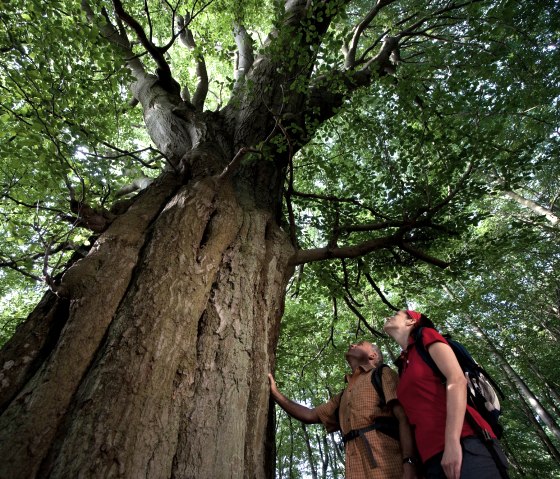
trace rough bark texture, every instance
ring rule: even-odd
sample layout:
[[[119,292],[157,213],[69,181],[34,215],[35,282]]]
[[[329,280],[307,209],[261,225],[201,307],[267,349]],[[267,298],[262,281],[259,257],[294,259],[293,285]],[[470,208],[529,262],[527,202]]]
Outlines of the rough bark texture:
[[[149,135],[169,159],[170,169],[141,193],[127,211],[118,216],[99,237],[87,256],[70,267],[1,354],[0,478],[55,477],[121,477],[174,478],[267,477],[273,469],[273,451],[269,439],[269,397],[267,373],[272,369],[286,285],[293,271],[294,248],[279,224],[279,208],[287,155],[230,165],[238,150],[236,143],[246,144],[265,135],[258,106],[253,99],[243,102],[237,115],[196,111],[166,90],[152,76],[138,77],[133,90],[144,109],[144,116]],[[232,174],[222,175],[229,163]]]
[[[270,212],[240,206],[233,187],[208,178],[180,187],[167,177],[143,194],[142,198],[101,237],[89,256],[72,267],[63,279],[58,292],[71,299],[69,317],[47,360],[19,392],[0,418],[0,443],[11,445],[2,452],[0,477],[260,477],[265,477],[265,438],[269,403],[267,375],[272,363],[285,287],[290,275],[288,260],[294,252],[283,231],[277,226]]]
[[[41,365],[50,351],[68,317],[68,301],[60,301],[55,294],[49,291],[42,299],[25,323],[19,326],[17,332],[0,351],[0,413],[3,412],[24,384],[29,380]]]

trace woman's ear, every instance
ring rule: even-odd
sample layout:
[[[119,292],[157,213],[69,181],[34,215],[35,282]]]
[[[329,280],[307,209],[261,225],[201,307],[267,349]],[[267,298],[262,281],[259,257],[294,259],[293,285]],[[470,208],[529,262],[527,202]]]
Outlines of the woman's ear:
[[[416,323],[417,322],[413,319],[407,316],[406,319],[406,323],[404,323],[408,326],[414,326]]]

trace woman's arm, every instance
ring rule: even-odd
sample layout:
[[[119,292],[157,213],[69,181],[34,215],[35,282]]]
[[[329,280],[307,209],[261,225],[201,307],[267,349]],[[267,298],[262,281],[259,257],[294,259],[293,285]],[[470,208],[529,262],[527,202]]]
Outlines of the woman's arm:
[[[284,396],[277,388],[273,375],[268,373],[271,394],[277,404],[291,416],[300,421],[306,424],[320,423],[320,419],[316,410],[307,407],[294,402]]]
[[[445,445],[444,452],[441,463],[444,471],[448,479],[459,479],[460,475],[462,460],[462,452],[460,442],[460,437],[465,417],[467,393],[467,384],[466,379],[453,351],[449,345],[441,342],[435,342],[428,347],[428,351],[435,363],[446,379],[446,405],[447,409],[445,435]]]

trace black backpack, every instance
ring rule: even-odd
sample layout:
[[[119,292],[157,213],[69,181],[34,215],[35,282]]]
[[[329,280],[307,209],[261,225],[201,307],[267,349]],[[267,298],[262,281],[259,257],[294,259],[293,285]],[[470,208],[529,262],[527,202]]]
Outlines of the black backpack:
[[[467,403],[477,411],[485,420],[489,424],[498,439],[503,435],[503,428],[499,422],[499,417],[501,413],[499,398],[503,400],[505,396],[499,387],[489,374],[476,362],[468,351],[463,345],[447,334],[442,336],[444,337],[453,351],[467,379]],[[445,377],[440,371],[424,346],[422,339],[422,333],[424,328],[420,327],[416,333],[415,344],[417,351],[422,358],[441,379],[445,384]],[[468,415],[469,421],[474,428],[476,422]],[[485,434],[477,424],[475,430],[482,434]],[[399,365],[399,376],[401,372],[401,368]]]
[[[380,409],[386,407],[386,401],[384,392],[382,384],[382,374],[384,367],[390,367],[386,364],[382,364],[375,368],[371,375],[371,381],[380,399],[379,404]]]

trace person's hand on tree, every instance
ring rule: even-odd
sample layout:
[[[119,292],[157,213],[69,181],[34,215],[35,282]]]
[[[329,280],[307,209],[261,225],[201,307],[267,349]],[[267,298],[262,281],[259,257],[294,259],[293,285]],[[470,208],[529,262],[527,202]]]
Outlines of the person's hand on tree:
[[[270,385],[270,389],[272,393],[274,393],[278,391],[275,380],[272,374],[270,373],[269,372],[268,377]]]

